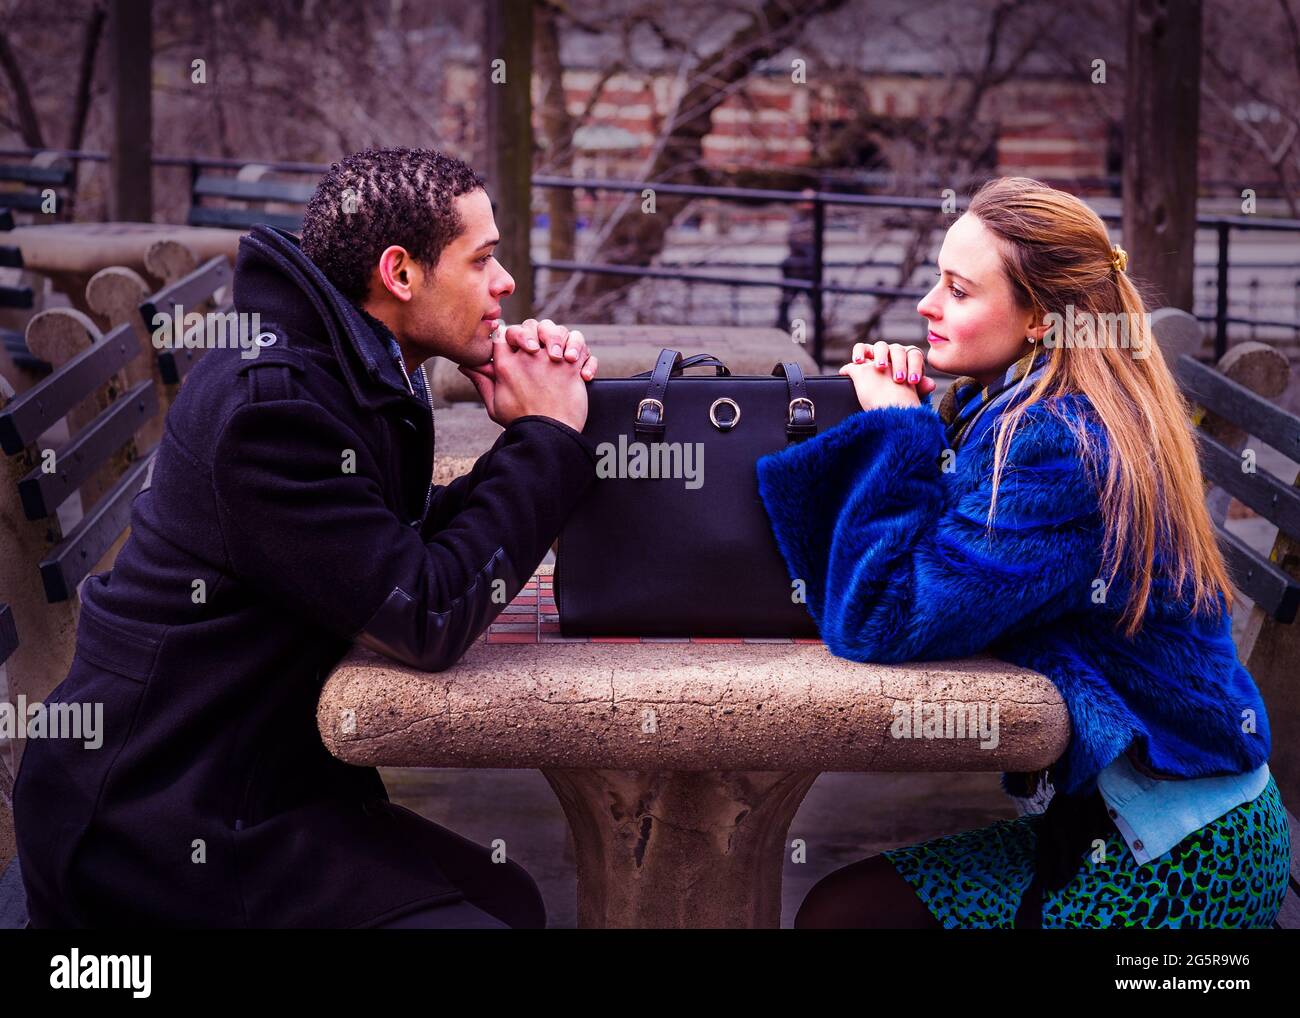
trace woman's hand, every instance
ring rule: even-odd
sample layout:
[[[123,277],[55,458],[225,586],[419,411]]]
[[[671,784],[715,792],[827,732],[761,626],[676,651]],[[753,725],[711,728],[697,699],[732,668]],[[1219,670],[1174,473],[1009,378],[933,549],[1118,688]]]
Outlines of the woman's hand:
[[[881,341],[871,345],[859,343],[853,347],[852,360],[839,369],[839,374],[848,376],[853,382],[859,402],[865,410],[888,406],[912,407],[921,405],[921,396],[935,390],[937,384],[924,373],[925,361],[924,352],[917,347]]]

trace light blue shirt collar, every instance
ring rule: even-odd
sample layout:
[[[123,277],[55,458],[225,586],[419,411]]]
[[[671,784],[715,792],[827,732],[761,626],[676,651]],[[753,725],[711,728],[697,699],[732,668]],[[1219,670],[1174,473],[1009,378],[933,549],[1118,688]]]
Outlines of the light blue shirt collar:
[[[1097,784],[1112,819],[1131,850],[1136,863],[1143,864],[1167,852],[1189,835],[1243,803],[1251,801],[1264,791],[1270,776],[1267,762],[1253,771],[1235,775],[1169,780],[1151,778],[1136,769],[1124,753],[1098,774]]]

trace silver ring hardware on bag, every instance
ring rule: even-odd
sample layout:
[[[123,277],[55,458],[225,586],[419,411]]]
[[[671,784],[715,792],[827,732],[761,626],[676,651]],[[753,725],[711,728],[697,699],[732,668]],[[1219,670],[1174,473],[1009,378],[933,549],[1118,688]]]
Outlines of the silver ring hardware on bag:
[[[740,406],[732,399],[725,397],[714,400],[709,409],[709,419],[718,430],[726,432],[733,429],[739,422],[741,415]],[[734,409],[735,415],[732,420],[724,422],[719,421],[716,414],[717,408],[722,404],[728,404]]]
[[[788,422],[793,424],[794,420],[795,404],[806,404],[811,418],[815,421],[815,406],[811,399],[804,397],[798,397],[789,401],[788,410]]]

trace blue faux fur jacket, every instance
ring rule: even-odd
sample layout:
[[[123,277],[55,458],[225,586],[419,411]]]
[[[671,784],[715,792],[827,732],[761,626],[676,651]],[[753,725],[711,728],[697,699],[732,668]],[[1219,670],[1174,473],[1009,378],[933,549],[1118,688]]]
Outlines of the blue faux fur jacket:
[[[1102,442],[1100,477],[1105,477],[1105,434],[1086,396],[1072,395],[1030,406],[1016,433],[1002,474],[991,538],[985,540],[985,522],[992,493],[993,429],[948,454],[944,422],[932,407],[886,407],[859,412],[813,438],[758,460],[759,491],[792,579],[804,579],[808,607],[830,652],[855,661],[892,662],[961,658],[981,651],[1049,676],[1063,696],[1073,728],[1068,748],[1047,775],[1057,791],[1070,795],[1095,791],[1097,774],[1135,742],[1145,764],[1160,773],[1190,777],[1251,771],[1267,760],[1271,746],[1268,721],[1258,688],[1238,660],[1228,611],[1217,618],[1189,614],[1188,585],[1177,599],[1158,559],[1142,630],[1130,641],[1115,629],[1127,598],[1122,569],[1100,598],[1102,537],[1098,485],[1081,458],[1065,416],[1071,414]],[[1018,775],[1002,775],[1003,790],[1026,796]]]

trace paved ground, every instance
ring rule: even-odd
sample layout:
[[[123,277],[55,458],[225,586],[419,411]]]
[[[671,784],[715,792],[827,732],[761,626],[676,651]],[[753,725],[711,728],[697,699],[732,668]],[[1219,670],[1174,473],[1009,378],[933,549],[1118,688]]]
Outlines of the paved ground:
[[[788,838],[805,840],[807,863],[795,864],[787,859],[784,870],[782,926],[789,927],[804,895],[820,877],[843,865],[890,847],[983,825],[999,818],[1017,816],[1015,805],[999,788],[997,774],[874,774],[838,773],[822,775],[810,790],[792,824]],[[549,927],[575,927],[576,893],[574,859],[567,843],[565,818],[556,799],[541,772],[521,770],[506,771],[381,768],[392,799],[482,844],[504,838],[507,854],[524,866],[538,883],[546,903]]]

